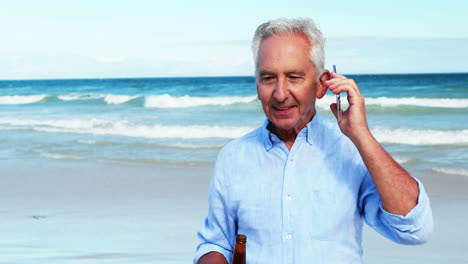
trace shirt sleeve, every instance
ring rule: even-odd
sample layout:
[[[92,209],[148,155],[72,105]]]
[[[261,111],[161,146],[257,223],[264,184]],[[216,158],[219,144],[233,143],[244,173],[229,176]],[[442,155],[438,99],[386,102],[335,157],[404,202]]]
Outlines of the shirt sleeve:
[[[415,178],[419,188],[419,193],[417,205],[408,213],[405,216],[397,215],[387,212],[383,207],[380,197],[368,171],[367,174],[361,186],[360,197],[360,203],[361,211],[364,215],[364,219],[366,223],[378,232],[388,238],[397,243],[411,245],[421,244],[427,242],[433,231],[433,223],[432,212],[429,199],[421,182]]]
[[[197,264],[200,258],[204,255],[210,252],[218,252],[224,255],[224,256],[229,263],[232,259],[233,243],[235,240],[235,222],[231,212],[229,212],[225,188],[224,187],[224,176],[222,163],[219,156],[215,166],[214,174],[211,182],[209,194],[209,211],[202,228],[197,235],[201,241],[197,248],[197,251],[194,260],[194,264]]]

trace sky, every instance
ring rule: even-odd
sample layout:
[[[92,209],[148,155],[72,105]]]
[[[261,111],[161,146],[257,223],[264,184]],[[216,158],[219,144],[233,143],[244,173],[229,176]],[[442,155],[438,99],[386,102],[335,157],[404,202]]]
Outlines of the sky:
[[[254,69],[250,43],[256,27],[267,20],[283,17],[311,17],[326,36],[326,69],[336,64],[339,72],[347,74],[380,73],[468,72],[468,0],[424,1],[340,1],[245,1],[168,1],[148,0],[118,1],[81,0],[1,1],[0,18],[0,79],[110,78],[197,76],[238,76],[253,75]]]

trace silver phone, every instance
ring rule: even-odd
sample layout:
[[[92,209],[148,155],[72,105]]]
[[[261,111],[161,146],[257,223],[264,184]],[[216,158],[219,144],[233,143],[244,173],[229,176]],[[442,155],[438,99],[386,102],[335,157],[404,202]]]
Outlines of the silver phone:
[[[339,94],[335,96],[337,97],[336,98],[337,112],[338,122],[340,122],[342,118],[342,110],[341,105],[340,94]],[[336,68],[335,64],[334,66],[333,64],[333,72],[336,73],[337,73]]]

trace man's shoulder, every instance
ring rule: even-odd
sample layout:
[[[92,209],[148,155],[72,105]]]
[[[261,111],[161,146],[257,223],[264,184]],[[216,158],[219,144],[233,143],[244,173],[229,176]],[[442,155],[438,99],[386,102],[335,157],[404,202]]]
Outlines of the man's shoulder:
[[[239,138],[233,140],[226,144],[223,148],[224,151],[230,151],[235,150],[239,148],[243,148],[247,146],[258,145],[263,145],[263,127],[258,127],[258,128],[244,135]]]
[[[335,122],[331,122],[323,120],[321,120],[320,124],[321,134],[320,132],[321,137],[319,140],[323,142],[324,147],[330,147],[335,146],[335,147],[339,145],[348,147],[352,145],[352,143],[341,131],[337,123]]]
[[[263,133],[263,127],[260,127],[246,134],[239,138],[233,140],[226,144],[221,150],[219,154],[218,159],[228,156],[232,157],[238,155],[248,155],[249,151],[251,151],[256,148],[264,146]]]

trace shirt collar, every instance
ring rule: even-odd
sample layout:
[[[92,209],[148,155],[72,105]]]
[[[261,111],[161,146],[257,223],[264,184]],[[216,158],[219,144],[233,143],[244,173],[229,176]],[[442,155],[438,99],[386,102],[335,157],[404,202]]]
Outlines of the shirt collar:
[[[262,127],[262,133],[264,144],[264,146],[267,152],[268,151],[273,147],[273,140],[271,137],[275,135],[273,134],[269,131],[267,127],[269,123],[269,121],[270,120],[266,119]]]
[[[318,133],[321,126],[322,120],[317,111],[312,120],[299,132],[298,137],[305,136],[307,142],[312,145],[316,138]],[[266,119],[262,127],[262,133],[264,144],[266,151],[268,151],[272,148],[274,144],[281,141],[277,136],[269,131],[267,127],[269,123],[269,119]]]
[[[307,141],[310,145],[314,145],[313,144],[316,140],[323,127],[323,121],[320,116],[318,112],[316,112],[313,118],[307,125]]]

